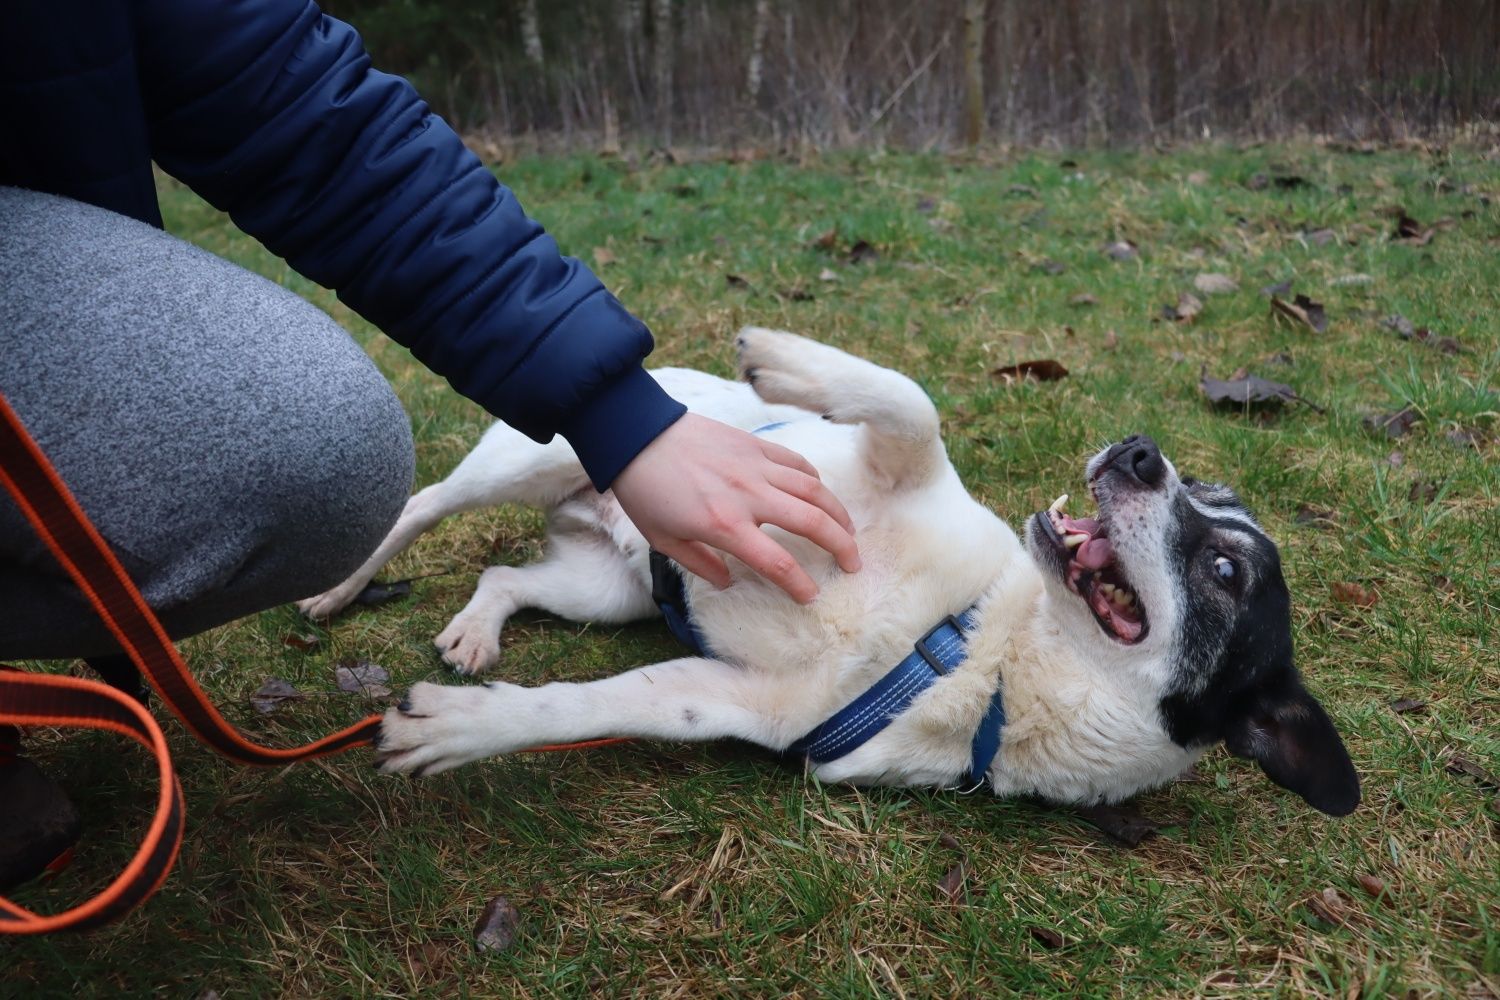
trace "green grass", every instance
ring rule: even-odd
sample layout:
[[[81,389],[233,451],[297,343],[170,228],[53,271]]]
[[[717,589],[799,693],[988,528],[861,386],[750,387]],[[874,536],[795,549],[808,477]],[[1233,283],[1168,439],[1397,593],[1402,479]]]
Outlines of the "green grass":
[[[1280,542],[1295,601],[1299,664],[1341,728],[1364,781],[1365,803],[1350,819],[1330,821],[1219,750],[1199,765],[1200,779],[1144,795],[1138,808],[1179,822],[1136,850],[1116,849],[1065,811],[979,796],[823,787],[750,747],[646,745],[484,763],[420,782],[376,776],[360,754],[279,771],[236,770],[167,725],[188,795],[191,824],[179,869],[144,910],[100,934],[5,943],[0,994],[532,996],[1209,995],[1240,993],[1479,996],[1500,986],[1500,810],[1495,791],[1444,769],[1455,753],[1500,772],[1500,659],[1497,640],[1500,249],[1500,170],[1476,151],[1352,153],[1289,146],[1147,154],[1030,155],[1008,159],[860,156],[811,162],[632,164],[581,157],[518,162],[500,171],[563,244],[586,259],[607,248],[603,277],[658,333],[657,361],[730,372],[730,333],[747,322],[799,330],[912,374],[939,402],[954,463],[975,494],[1013,522],[1080,483],[1081,462],[1101,443],[1135,430],[1153,434],[1184,472],[1234,483]],[[330,692],[332,664],[353,656],[386,664],[399,684],[444,676],[429,640],[464,603],[482,566],[536,556],[542,523],[533,513],[489,510],[452,519],[400,559],[388,576],[452,571],[418,583],[412,599],[313,628],[284,607],[184,643],[186,654],[229,716],[258,738],[287,743],[356,718],[363,706],[331,694],[258,718],[245,700],[267,675]],[[343,321],[389,375],[413,418],[422,485],[441,477],[477,440],[488,419],[323,291],[295,275],[187,192],[164,181],[163,205],[171,230],[288,285]],[[106,736],[44,734],[36,756],[73,789],[89,823],[83,854],[64,878],[17,894],[24,904],[53,910],[99,887],[125,859],[144,821],[150,765]],[[675,654],[659,626],[583,627],[531,613],[511,624],[502,670],[509,679],[586,678]],[[1242,364],[1317,403],[1267,415],[1210,410],[1195,387],[1201,368],[1223,378]],[[519,940],[503,955],[475,953],[470,928],[487,898],[505,894],[524,915]],[[1323,335],[1274,321],[1258,288],[1286,278],[1329,309]],[[1234,275],[1242,290],[1209,298],[1191,326],[1156,318],[1202,271]],[[1072,374],[1058,383],[1006,386],[988,373],[999,364],[1056,357]],[[1455,357],[1397,337],[1379,322],[1393,311],[1466,345]],[[1410,404],[1424,417],[1409,437],[1392,442],[1361,427],[1362,416]],[[1389,242],[1396,205],[1425,222],[1452,219],[1425,247]],[[959,860],[945,833],[969,855],[968,901],[940,903],[935,885]],[[1347,922],[1325,923],[1305,903],[1329,887],[1343,896]],[[1303,175],[1305,187],[1251,191],[1243,182],[1256,173]],[[1332,598],[1341,581],[1374,589],[1379,603],[1363,609]],[[1138,242],[1139,258],[1117,263],[1099,252],[1114,237]],[[1303,505],[1336,511],[1332,524],[1298,524]],[[1362,874],[1387,883],[1390,906],[1361,891]],[[851,266],[842,255],[858,239],[880,257]],[[1459,427],[1487,436],[1478,449],[1449,441]],[[294,632],[323,638],[311,653],[283,643]],[[1426,711],[1398,715],[1390,701],[1422,698]],[[1297,235],[1323,226],[1337,237],[1321,246]],[[1032,929],[1061,932],[1063,947],[1047,949]],[[1438,485],[1431,501],[1410,498],[1420,482]],[[813,245],[833,229],[835,254]]]

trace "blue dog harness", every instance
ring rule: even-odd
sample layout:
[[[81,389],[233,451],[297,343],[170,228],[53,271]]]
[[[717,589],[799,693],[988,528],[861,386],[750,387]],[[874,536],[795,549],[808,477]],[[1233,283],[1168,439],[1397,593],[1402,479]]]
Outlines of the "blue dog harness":
[[[850,754],[882,731],[940,678],[953,672],[967,657],[967,634],[977,616],[973,606],[958,616],[948,616],[914,644],[914,651],[856,699],[790,746],[789,752],[800,754],[818,765]],[[1005,719],[1002,685],[998,685],[972,741],[970,766],[964,784],[969,792],[983,785],[999,748]]]

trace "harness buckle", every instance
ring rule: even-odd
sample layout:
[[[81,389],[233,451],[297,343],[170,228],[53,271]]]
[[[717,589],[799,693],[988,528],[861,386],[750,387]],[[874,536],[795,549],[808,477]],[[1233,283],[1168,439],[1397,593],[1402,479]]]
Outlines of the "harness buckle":
[[[946,676],[949,672],[949,668],[931,652],[927,644],[937,632],[946,627],[951,627],[961,636],[965,633],[962,625],[954,615],[949,614],[914,644],[914,649],[918,654],[938,676]]]

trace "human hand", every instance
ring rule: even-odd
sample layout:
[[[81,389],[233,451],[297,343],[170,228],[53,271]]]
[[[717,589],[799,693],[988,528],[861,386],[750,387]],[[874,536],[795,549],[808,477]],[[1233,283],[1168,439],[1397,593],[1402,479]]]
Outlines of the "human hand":
[[[652,546],[688,570],[722,588],[731,583],[727,566],[714,547],[735,556],[801,603],[812,601],[819,589],[790,553],[759,528],[764,524],[775,525],[815,543],[833,555],[844,572],[857,572],[861,565],[850,516],[807,461],[793,451],[708,418],[688,412],[652,441],[616,478],[611,487],[622,508]]]

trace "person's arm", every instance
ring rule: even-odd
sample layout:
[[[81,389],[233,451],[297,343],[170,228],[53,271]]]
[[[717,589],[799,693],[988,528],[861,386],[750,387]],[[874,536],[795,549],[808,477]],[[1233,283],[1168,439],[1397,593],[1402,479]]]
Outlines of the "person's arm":
[[[355,31],[304,0],[145,0],[136,7],[137,43],[155,160],[303,274],[324,286],[491,413],[539,441],[566,436],[598,489],[610,487],[652,441],[651,474],[629,477],[620,500],[650,542],[692,570],[722,581],[702,543],[727,549],[802,599],[811,599],[811,580],[744,530],[787,520],[786,504],[808,505],[774,485],[786,456],[749,455],[742,432],[695,422],[663,438],[685,413],[641,368],[652,338],[582,263],[562,256],[553,241],[404,79],[374,71]],[[844,511],[831,496],[817,495],[822,513],[843,523],[836,537],[819,523],[811,536],[851,569],[858,564]],[[712,509],[663,514],[675,495],[663,490],[672,477],[699,480],[699,496],[717,496]],[[731,455],[752,461],[752,470],[732,465]]]

